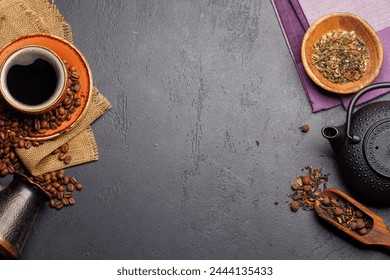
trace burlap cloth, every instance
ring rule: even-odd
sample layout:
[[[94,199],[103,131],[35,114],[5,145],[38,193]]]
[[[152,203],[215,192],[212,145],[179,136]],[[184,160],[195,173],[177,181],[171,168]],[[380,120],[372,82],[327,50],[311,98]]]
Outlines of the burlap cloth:
[[[29,149],[16,149],[16,152],[23,163],[32,175],[38,175],[83,163],[93,161],[98,159],[98,148],[90,125],[107,110],[110,108],[110,104],[106,98],[94,87],[91,97],[91,101],[83,118],[68,132],[61,135],[53,140],[49,140],[37,147],[32,147]],[[0,48],[15,39],[23,35],[42,34],[54,35],[63,38],[72,43],[72,31],[70,25],[66,22],[53,3],[46,0],[0,0]],[[69,149],[68,154],[72,156],[72,161],[68,164],[58,160],[57,156],[50,153],[65,143],[69,143]]]

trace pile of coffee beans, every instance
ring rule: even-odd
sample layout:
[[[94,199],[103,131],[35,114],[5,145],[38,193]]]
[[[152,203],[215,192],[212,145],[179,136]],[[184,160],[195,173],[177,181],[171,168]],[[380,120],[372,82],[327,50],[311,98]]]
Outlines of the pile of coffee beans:
[[[58,154],[58,160],[62,161],[66,164],[68,164],[70,163],[72,158],[71,155],[68,154],[69,149],[69,145],[70,144],[66,143],[62,145],[58,148],[53,151],[52,154],[54,155]]]
[[[13,149],[18,148],[27,149],[41,145],[43,141],[30,140],[50,130],[55,130],[65,122],[70,120],[72,115],[81,104],[81,100],[78,94],[80,87],[79,79],[80,75],[74,66],[68,66],[67,61],[64,61],[68,71],[68,89],[63,99],[57,107],[44,114],[31,116],[18,113],[8,107],[5,103],[0,100],[0,176],[2,177],[15,172],[25,175],[32,181],[41,187],[41,189],[50,197],[50,206],[56,209],[60,209],[64,206],[73,205],[75,202],[72,193],[74,189],[79,190],[83,188],[82,184],[78,183],[75,178],[66,176],[64,170],[61,170],[37,176],[30,176]],[[68,153],[70,144],[66,143],[53,152],[53,154],[58,154],[58,160],[62,161],[66,164],[70,163],[72,159]]]
[[[75,201],[73,197],[73,190],[81,191],[83,189],[83,185],[77,181],[74,177],[70,177],[66,176],[64,170],[61,170],[52,172],[37,176],[31,177],[29,179],[38,184],[47,193],[50,198],[49,206],[58,210],[66,206],[75,204]]]
[[[349,230],[357,232],[361,235],[365,235],[372,229],[373,225],[373,220],[348,202],[340,198],[325,196],[321,196],[319,199],[320,203],[320,207],[325,210],[326,214],[333,220]]]

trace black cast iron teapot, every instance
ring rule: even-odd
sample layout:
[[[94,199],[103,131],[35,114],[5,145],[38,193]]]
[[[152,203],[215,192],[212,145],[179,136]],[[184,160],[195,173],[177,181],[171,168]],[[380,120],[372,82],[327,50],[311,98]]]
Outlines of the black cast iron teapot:
[[[328,126],[322,127],[322,135],[328,139],[336,155],[337,163],[345,184],[359,195],[371,201],[390,204],[390,101],[380,101],[363,106],[354,112],[355,104],[360,97],[371,90],[382,88],[390,88],[390,82],[370,85],[361,90],[354,96],[349,105],[347,112],[346,123],[340,127]]]

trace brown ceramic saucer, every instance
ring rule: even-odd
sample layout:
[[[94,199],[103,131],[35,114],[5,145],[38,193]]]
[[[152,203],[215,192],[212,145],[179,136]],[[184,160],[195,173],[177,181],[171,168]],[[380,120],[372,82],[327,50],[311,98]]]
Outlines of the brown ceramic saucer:
[[[81,88],[78,94],[81,100],[81,104],[71,116],[71,120],[63,122],[63,124],[54,130],[50,129],[46,132],[42,134],[37,134],[37,136],[29,139],[38,140],[46,140],[54,138],[68,131],[77,124],[84,114],[89,103],[92,89],[92,75],[88,63],[80,51],[73,45],[67,41],[58,37],[38,34],[40,35],[28,35],[20,37],[11,42],[0,50],[0,66],[9,55],[22,47],[31,46],[38,46],[47,48],[53,52],[62,59],[67,61],[69,66],[73,65],[76,67],[77,71],[80,75],[79,81]]]

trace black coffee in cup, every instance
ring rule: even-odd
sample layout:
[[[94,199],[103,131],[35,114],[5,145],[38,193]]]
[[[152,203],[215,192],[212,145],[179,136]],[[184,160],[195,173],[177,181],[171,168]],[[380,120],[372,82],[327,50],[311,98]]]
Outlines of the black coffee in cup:
[[[67,82],[67,75],[65,67],[61,59],[56,54],[49,50],[41,47],[32,46],[22,48],[11,54],[5,60],[2,65],[0,71],[0,91],[2,96],[9,105],[24,113],[39,114],[46,112],[57,105],[66,91]]]
[[[7,77],[7,84],[9,92],[17,101],[27,105],[39,105],[50,99],[54,93],[57,85],[57,75],[53,66],[44,59],[38,58],[32,64],[24,65],[14,64],[9,70]]]

